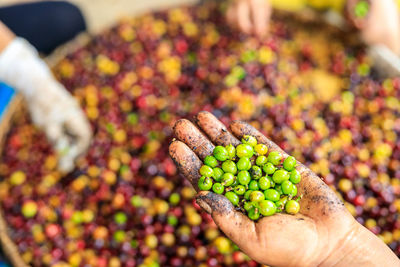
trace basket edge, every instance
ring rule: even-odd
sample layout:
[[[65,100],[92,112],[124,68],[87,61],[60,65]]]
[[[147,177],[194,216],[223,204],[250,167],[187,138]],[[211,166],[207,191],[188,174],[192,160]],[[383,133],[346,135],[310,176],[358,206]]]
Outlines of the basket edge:
[[[0,203],[0,241],[3,250],[6,256],[15,267],[26,267],[28,266],[24,261],[19,253],[16,245],[13,240],[9,237],[7,224],[3,215],[3,211]],[[0,154],[2,153],[3,147],[7,134],[10,129],[12,122],[12,120],[17,110],[19,110],[22,106],[22,96],[17,95],[11,100],[7,109],[4,114],[0,123]]]

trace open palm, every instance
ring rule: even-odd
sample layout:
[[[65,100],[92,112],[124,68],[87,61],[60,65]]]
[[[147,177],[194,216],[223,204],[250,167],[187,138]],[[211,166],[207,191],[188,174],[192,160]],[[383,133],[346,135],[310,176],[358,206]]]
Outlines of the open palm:
[[[302,195],[300,213],[296,215],[279,214],[269,217],[265,217],[256,222],[252,221],[240,211],[236,211],[230,202],[223,196],[208,192],[200,192],[197,197],[197,201],[202,208],[212,215],[214,221],[225,234],[245,253],[258,262],[269,265],[278,266],[308,266],[327,265],[336,265],[341,259],[336,255],[346,255],[347,243],[352,243],[354,239],[364,228],[356,222],[332,190],[315,174],[302,164],[298,164],[297,169],[301,174],[302,180],[298,185],[299,195]],[[218,145],[239,144],[243,135],[251,135],[256,137],[257,141],[268,146],[269,151],[279,151],[285,159],[288,155],[275,144],[253,127],[243,122],[235,121],[230,126],[231,132],[215,117],[211,113],[202,111],[195,118],[197,126],[185,119],[177,121],[174,127],[174,132],[178,140],[172,142],[170,146],[170,155],[176,163],[180,171],[191,183],[198,192],[199,169],[202,165],[202,160],[208,155],[212,154],[214,147]]]

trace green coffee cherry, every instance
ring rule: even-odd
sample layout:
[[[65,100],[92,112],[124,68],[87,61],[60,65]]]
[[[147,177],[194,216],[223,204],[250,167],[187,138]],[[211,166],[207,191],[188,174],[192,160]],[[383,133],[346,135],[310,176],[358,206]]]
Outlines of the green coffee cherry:
[[[216,158],[210,155],[208,157],[207,155],[205,159],[204,160],[204,164],[212,168],[216,167],[218,164],[218,162]]]
[[[216,146],[214,149],[213,154],[215,158],[219,161],[224,161],[228,159],[229,157],[228,152],[226,148],[222,146]]]
[[[264,193],[265,199],[270,200],[274,202],[279,200],[280,198],[280,194],[274,189],[268,189],[264,191]]]
[[[289,202],[288,200],[285,206],[285,211],[290,214],[294,215],[298,213],[300,209],[300,205],[297,201],[293,200],[289,200]]]
[[[211,189],[213,184],[212,178],[203,176],[199,179],[198,184],[199,190],[203,191],[207,191]]]
[[[242,141],[243,144],[247,144],[251,146],[251,147],[255,147],[257,145],[257,141],[255,137],[248,135],[244,135],[241,141]]]
[[[282,169],[279,169],[281,170],[277,170],[273,175],[272,178],[275,183],[280,184],[284,181],[287,180],[289,180],[290,176],[290,174],[286,171]]]
[[[221,194],[223,193],[225,188],[224,187],[221,183],[215,183],[212,187],[213,192],[217,194]]]
[[[266,216],[271,216],[275,214],[277,209],[276,205],[272,201],[268,200],[263,200],[259,202],[259,210],[261,214],[261,215]]]
[[[277,151],[273,151],[269,153],[268,158],[268,162],[269,162],[276,166],[280,164],[282,159],[282,155],[278,152]]]
[[[237,206],[239,202],[239,198],[237,194],[236,194],[232,191],[230,191],[225,193],[225,197],[228,198],[229,201],[235,206]]]
[[[293,169],[290,174],[290,181],[294,184],[298,184],[301,180],[301,176],[299,172],[295,169]]]
[[[236,147],[236,153],[237,157],[241,158],[244,157],[251,158],[253,156],[254,152],[253,147],[248,144],[241,144]]]
[[[229,160],[222,163],[222,170],[226,173],[230,173],[234,175],[237,173],[237,169],[236,165],[233,161]]]
[[[225,147],[228,153],[229,160],[230,158],[231,160],[235,158],[236,154],[236,148],[231,144],[230,144]]]
[[[263,167],[263,171],[268,175],[272,175],[275,171],[276,169],[274,165],[270,162],[266,163]]]
[[[256,160],[256,165],[260,166],[260,167],[264,166],[267,162],[268,161],[266,156],[258,156]]]
[[[292,156],[287,157],[284,161],[283,164],[284,169],[288,171],[292,171],[295,167],[297,162],[296,163],[296,159]]]
[[[216,166],[213,170],[213,178],[216,179],[214,180],[218,182],[222,180],[222,175],[223,177],[224,172],[221,168],[217,167]]]
[[[213,177],[214,173],[212,168],[211,167],[206,165],[202,165],[200,169],[200,173],[202,176],[209,177]]]

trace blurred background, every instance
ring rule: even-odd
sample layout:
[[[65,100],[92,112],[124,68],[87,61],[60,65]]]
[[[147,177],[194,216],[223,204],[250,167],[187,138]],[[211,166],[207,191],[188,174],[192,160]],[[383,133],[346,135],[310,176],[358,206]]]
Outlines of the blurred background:
[[[145,1],[139,0],[71,0],[70,2],[76,4],[83,12],[88,25],[89,33],[95,33],[116,22],[120,18],[126,16],[137,15],[152,10],[156,10],[165,8],[180,4],[186,4],[199,2],[196,0],[149,0]],[[0,6],[4,6],[12,4],[27,2],[35,2],[32,0],[0,0]]]
[[[58,49],[46,58],[56,77],[77,98],[94,129],[94,141],[87,158],[77,162],[77,168],[65,177],[56,169],[57,157],[49,152],[50,144],[25,116],[17,116],[6,141],[0,162],[0,199],[13,241],[23,253],[23,260],[37,266],[56,261],[67,255],[71,266],[81,266],[81,254],[72,252],[84,249],[91,266],[122,266],[117,257],[111,257],[109,265],[102,249],[104,244],[114,253],[124,251],[120,260],[134,266],[184,266],[218,266],[257,266],[219,232],[209,216],[192,203],[194,192],[188,183],[184,184],[168,154],[168,145],[173,136],[170,129],[176,120],[183,117],[190,118],[200,110],[210,110],[226,123],[234,119],[247,120],[323,178],[337,193],[353,216],[379,237],[400,256],[400,97],[400,78],[378,80],[367,48],[352,33],[346,34],[328,25],[295,19],[291,20],[277,12],[271,24],[269,40],[262,41],[227,27],[221,11],[225,9],[180,8],[136,18],[139,14],[199,2],[191,0],[71,0],[84,14],[91,40],[88,45],[65,44],[73,47],[64,54]],[[2,110],[13,94],[11,88],[0,88],[0,123]],[[343,0],[322,1],[294,0],[289,3],[306,2],[318,9],[321,2],[338,3]],[[18,0],[0,0],[0,7],[25,2]],[[24,201],[33,191],[42,192],[32,201]],[[67,101],[52,101],[56,111],[69,109],[56,105]],[[0,256],[0,267],[9,265]],[[289,0],[270,0],[276,5]],[[28,241],[43,244],[37,249]],[[61,230],[67,233],[66,237],[58,235]],[[127,259],[128,252],[137,256]],[[175,33],[182,26],[182,35]],[[3,233],[0,220],[0,240]],[[193,17],[194,23],[184,20]]]

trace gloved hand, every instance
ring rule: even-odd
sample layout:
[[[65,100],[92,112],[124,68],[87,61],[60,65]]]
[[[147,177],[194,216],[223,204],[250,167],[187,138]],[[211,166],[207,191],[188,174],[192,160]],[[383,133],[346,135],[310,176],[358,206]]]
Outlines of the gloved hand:
[[[0,55],[0,80],[15,88],[24,96],[30,112],[33,122],[44,130],[48,138],[59,155],[59,169],[66,172],[74,169],[74,160],[86,151],[90,143],[91,135],[91,131],[90,126],[83,112],[80,108],[75,100],[60,83],[56,81],[48,67],[40,58],[36,50],[25,40],[21,38],[15,38],[3,51]]]
[[[230,25],[238,28],[245,33],[250,34],[254,34],[260,37],[265,36],[268,32],[269,22],[272,10],[270,3],[266,0],[233,0],[229,5],[226,15],[227,20]]]
[[[400,18],[398,6],[396,4],[394,0],[371,0],[369,6],[368,12],[365,17],[356,15],[356,6],[359,1],[355,0],[349,0],[347,3],[347,11],[351,20],[358,29],[360,29],[362,37],[367,44],[381,44],[385,45],[395,53],[400,56]]]

